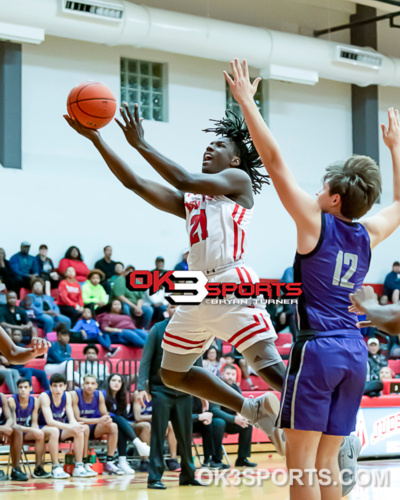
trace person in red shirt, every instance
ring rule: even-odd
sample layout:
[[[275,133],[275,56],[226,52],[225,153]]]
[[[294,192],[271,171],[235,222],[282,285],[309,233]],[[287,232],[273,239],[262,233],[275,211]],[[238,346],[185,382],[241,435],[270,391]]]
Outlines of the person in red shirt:
[[[66,279],[61,281],[58,288],[59,292],[58,304],[62,314],[70,318],[72,322],[72,327],[78,320],[83,310],[84,304],[81,291],[81,287],[76,278],[76,273],[74,267],[68,267],[65,272]]]
[[[75,269],[76,275],[76,279],[79,283],[83,283],[86,281],[89,270],[85,263],[84,263],[79,249],[75,246],[71,246],[66,252],[64,258],[59,262],[58,272],[64,277],[66,277],[66,272],[67,268],[72,267]]]

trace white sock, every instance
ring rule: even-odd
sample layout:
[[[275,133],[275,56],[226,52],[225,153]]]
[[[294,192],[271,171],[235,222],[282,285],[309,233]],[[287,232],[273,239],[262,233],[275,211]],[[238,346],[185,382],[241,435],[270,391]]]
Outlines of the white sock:
[[[119,459],[119,463],[123,464],[127,464],[127,461],[126,456],[120,456]]]
[[[255,416],[254,399],[246,398],[245,397],[240,414],[247,418],[250,422],[254,422]]]

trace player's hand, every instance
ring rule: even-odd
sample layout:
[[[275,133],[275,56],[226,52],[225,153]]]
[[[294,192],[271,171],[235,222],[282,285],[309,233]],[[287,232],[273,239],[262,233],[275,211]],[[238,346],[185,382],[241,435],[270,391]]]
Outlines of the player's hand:
[[[369,306],[374,306],[378,303],[376,294],[374,290],[371,286],[364,286],[358,290],[354,293],[350,294],[350,299],[352,304],[349,308],[349,312],[355,312],[358,314],[366,314]]]
[[[387,130],[385,124],[381,124],[382,133],[384,142],[387,147],[391,150],[400,146],[400,122],[399,111],[391,107],[388,111],[389,126]]]
[[[212,421],[213,415],[211,412],[203,412],[203,413],[199,415],[199,421],[203,422],[206,425],[210,425]]]
[[[224,76],[230,87],[233,96],[239,104],[241,104],[249,100],[253,100],[259,84],[262,78],[257,78],[251,83],[248,70],[247,62],[244,60],[242,66],[238,59],[235,60],[230,62],[233,76],[233,80],[226,70],[224,72]]]
[[[0,432],[5,435],[9,437],[13,434],[13,428],[9,425],[5,424],[5,425],[0,426]]]
[[[235,416],[235,423],[241,427],[243,428],[247,428],[249,426],[249,422],[246,418],[239,414]]]
[[[44,338],[34,337],[31,342],[31,347],[32,353],[34,357],[38,357],[46,353],[51,346],[51,343],[45,339]]]
[[[79,422],[75,423],[77,424],[73,424],[72,423],[71,428],[75,434],[82,434],[85,430],[85,424],[83,424]]]
[[[136,401],[140,403],[141,407],[144,408],[146,407],[145,401],[150,402],[151,400],[151,396],[144,390],[138,392],[136,397]]]
[[[31,428],[30,431],[35,439],[43,439],[44,437],[44,433],[43,431],[39,429]]]
[[[135,104],[134,109],[134,114],[132,114],[127,103],[125,101],[120,109],[120,112],[124,122],[124,125],[119,119],[115,118],[115,120],[122,130],[129,144],[136,149],[143,145],[144,141],[144,130],[142,124],[143,118],[140,118],[139,113],[139,108],[137,103]]]
[[[108,415],[103,415],[100,419],[100,423],[104,424],[105,425],[106,425],[112,422],[112,418],[107,414]]]
[[[71,127],[72,128],[81,135],[86,138],[92,141],[92,142],[100,138],[100,134],[98,130],[94,129],[87,128],[80,124],[76,118],[72,118],[68,115],[63,115],[65,119]]]

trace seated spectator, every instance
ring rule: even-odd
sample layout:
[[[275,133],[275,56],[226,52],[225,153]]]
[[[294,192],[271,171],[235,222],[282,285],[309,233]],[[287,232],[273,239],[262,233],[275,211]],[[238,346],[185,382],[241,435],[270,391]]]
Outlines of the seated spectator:
[[[280,282],[285,283],[293,283],[294,281],[294,270],[292,266],[287,268],[286,268],[284,272],[280,281]]]
[[[78,320],[83,311],[84,302],[83,301],[81,288],[75,277],[76,275],[74,267],[68,267],[65,272],[65,279],[62,280],[59,285],[59,294],[58,303],[61,313],[71,319],[72,325],[74,325]]]
[[[83,310],[82,317],[71,330],[77,333],[81,336],[77,337],[72,336],[72,341],[78,343],[84,342],[85,343],[99,343],[107,352],[107,356],[115,355],[121,348],[112,348],[110,337],[107,333],[103,333],[100,329],[97,321],[93,319],[91,309],[86,306]]]
[[[83,382],[83,377],[90,374],[95,375],[98,381],[101,388],[104,388],[101,386],[106,386],[106,378],[110,375],[108,367],[105,362],[101,363],[98,359],[99,350],[97,346],[93,344],[88,344],[83,350],[83,354],[85,357],[86,361],[80,363],[78,369],[75,371],[74,378],[77,385],[81,386]]]
[[[222,441],[225,433],[232,434],[239,434],[239,438],[238,457],[235,463],[235,467],[255,467],[258,465],[247,460],[251,453],[252,426],[246,418],[230,409],[210,402],[210,410],[214,418],[221,419],[225,422],[225,427],[219,428],[219,435],[216,435],[216,460],[222,463]],[[236,384],[236,371],[233,365],[226,365],[223,370],[222,375],[222,380],[232,387],[236,391],[241,394],[241,391]]]
[[[21,300],[19,305],[24,309],[27,315],[29,320],[33,322],[36,320],[36,315],[35,311],[32,307],[32,298],[28,295]]]
[[[69,344],[70,337],[69,330],[62,324],[56,327],[57,335],[57,341],[49,348],[47,356],[47,363],[45,366],[45,371],[48,377],[54,374],[60,374],[66,377],[68,384],[68,390],[72,390],[74,377],[73,375],[74,369],[74,364],[71,352],[71,347]]]
[[[106,407],[109,412],[112,419],[118,426],[118,452],[119,456],[118,467],[123,470],[126,474],[130,474],[134,475],[135,471],[129,467],[126,459],[127,453],[127,446],[129,442],[133,443],[141,457],[149,457],[150,451],[150,447],[139,439],[136,435],[130,423],[127,419],[127,392],[125,386],[125,382],[121,375],[115,373],[110,375],[107,381],[107,388],[105,392]]]
[[[147,289],[143,296],[143,304],[146,306],[150,306],[153,310],[153,314],[152,318],[153,324],[157,323],[165,319],[165,313],[168,306],[168,302],[165,298],[165,292],[164,288],[160,288],[157,292],[151,295]]]
[[[132,319],[129,315],[123,313],[121,300],[113,299],[110,305],[110,312],[103,313],[97,316],[100,325],[100,329],[110,335],[111,343],[134,347],[143,347],[149,333],[144,330],[137,329]]]
[[[400,358],[400,335],[392,335],[394,336],[390,336],[389,350],[389,354],[390,358]]]
[[[188,264],[187,260],[189,255],[189,250],[185,250],[182,255],[182,260],[175,266],[174,270],[180,270],[187,271],[188,269]]]
[[[64,258],[60,261],[58,269],[59,274],[65,277],[65,273],[69,267],[73,267],[75,269],[77,281],[82,284],[86,281],[89,270],[85,263],[84,263],[79,249],[75,246],[71,246],[66,252]]]
[[[6,258],[6,254],[3,248],[0,248],[0,277],[5,286],[9,291],[14,290],[18,291],[17,279],[15,274],[11,267],[10,262]]]
[[[267,304],[266,307],[267,310],[270,315],[271,319],[277,333],[281,332],[288,327],[292,335],[293,339],[296,339],[297,331],[297,314],[296,307],[292,304]]]
[[[128,418],[132,422],[135,433],[139,438],[142,441],[149,445],[150,445],[151,433],[151,425],[153,408],[151,400],[145,400],[143,408],[139,399],[138,400],[139,391],[136,390],[131,401],[131,406],[132,410]],[[180,465],[177,459],[177,442],[171,421],[169,421],[167,430],[165,436],[168,442],[170,458],[166,460],[168,470],[173,471],[180,471]],[[138,469],[141,472],[149,472],[149,462],[147,457],[142,457],[142,459]]]
[[[387,380],[395,378],[395,375],[391,368],[389,366],[385,366],[381,368],[380,375],[380,380]]]
[[[387,359],[384,355],[380,353],[380,344],[377,338],[370,338],[367,343],[369,352],[368,357],[367,377],[365,386],[364,395],[367,395],[371,397],[378,397],[383,388],[383,385],[380,379],[380,373],[382,368],[388,365]]]
[[[0,354],[0,375],[2,383],[6,383],[11,393],[14,394],[17,392],[17,382],[20,377],[19,371],[15,369],[13,365],[9,363],[9,362],[4,356]],[[0,412],[0,418],[1,416],[1,410]],[[11,331],[8,333],[11,334]]]
[[[152,270],[152,272],[157,271],[159,271],[161,276],[167,272],[167,271],[165,268],[165,261],[163,257],[161,256],[160,256],[156,258],[155,263],[155,269]]]
[[[47,256],[48,252],[48,248],[46,244],[42,244],[39,248],[39,254],[35,258],[33,267],[35,274],[42,278],[46,283],[50,283],[50,288],[53,289],[57,288],[60,280],[60,277],[54,266],[52,259]],[[46,290],[47,294],[50,294],[50,290]]]
[[[92,312],[100,306],[106,305],[108,301],[108,296],[104,288],[100,283],[104,276],[103,272],[97,269],[91,270],[88,275],[87,280],[82,287],[82,296],[84,305],[91,308]]]
[[[383,286],[384,295],[388,296],[390,301],[394,303],[399,302],[400,284],[400,264],[398,261],[394,261],[392,268],[392,272],[388,273],[384,281],[384,288]]]
[[[5,305],[7,302],[7,291],[5,283],[4,284],[3,279],[0,275],[0,306]]]
[[[39,429],[38,420],[39,403],[38,399],[31,395],[32,387],[31,381],[23,377],[18,380],[18,393],[13,395],[8,401],[13,420],[13,425],[14,433],[19,435],[20,442],[25,443],[35,442],[35,462],[36,466],[33,473],[34,478],[42,479],[52,477],[51,473],[45,471],[43,467],[43,460],[45,456],[46,441],[49,441],[49,451],[53,462],[58,455],[58,431],[54,428],[48,428],[46,431]],[[20,447],[18,461],[20,461],[21,448]]]
[[[104,275],[101,282],[102,285],[105,289],[109,295],[111,291],[109,280],[115,275],[115,268],[116,262],[111,259],[112,253],[112,247],[108,244],[104,249],[104,258],[98,260],[95,264],[95,268],[101,270]]]
[[[7,399],[4,394],[0,393],[0,440],[4,438],[7,440],[10,446],[10,453],[12,466],[12,470],[10,479],[13,481],[28,481],[29,477],[21,470],[20,465],[21,442],[21,438],[20,434],[16,435],[13,426],[13,420]]]
[[[203,466],[218,469],[227,469],[231,467],[223,463],[222,460],[222,442],[220,439],[221,432],[223,437],[226,424],[224,420],[217,418],[214,419],[212,412],[204,409],[201,401],[199,398],[193,397],[192,422],[193,420],[193,433],[200,433],[202,437],[203,446],[204,462]],[[216,446],[221,446],[221,451],[217,453],[216,450]]]
[[[42,370],[25,366],[24,364],[18,365],[13,364],[13,368],[17,370],[20,376],[27,379],[32,387],[32,376],[35,376],[41,386],[43,390],[49,390],[49,385],[48,380],[45,372]],[[16,345],[22,347],[26,347],[22,342],[22,334],[20,330],[12,330],[11,338]]]
[[[220,355],[217,349],[212,345],[204,354],[203,367],[215,375],[219,377],[221,372],[222,364],[220,360]]]
[[[13,255],[10,260],[10,265],[15,275],[17,291],[19,292],[20,288],[25,288],[30,289],[31,283],[31,279],[35,277],[34,268],[34,262],[35,258],[31,255],[29,255],[30,246],[30,242],[24,241],[21,243],[21,247],[20,252]]]
[[[107,410],[103,393],[98,390],[97,378],[91,374],[84,375],[84,381],[82,389],[77,389],[71,393],[72,402],[75,418],[78,422],[88,425],[90,429],[89,439],[101,439],[103,435],[107,436],[107,457],[104,466],[104,473],[116,475],[122,475],[125,473],[114,464],[114,455],[116,451],[118,438],[118,429],[117,424],[113,422]],[[88,452],[88,440],[85,440],[83,453],[85,468],[88,472],[96,472],[91,468],[90,459]]]
[[[66,391],[66,380],[64,376],[58,373],[54,373],[50,379],[50,390],[42,393],[39,398],[40,407],[39,416],[39,424],[45,431],[49,427],[54,427],[60,430],[60,442],[73,438],[75,461],[75,466],[73,472],[73,477],[89,477],[97,475],[94,471],[90,472],[85,468],[83,461],[83,451],[85,442],[89,436],[89,426],[76,421],[71,400],[71,394]],[[57,476],[64,478],[70,477],[65,472],[62,476],[57,470]],[[58,463],[55,467],[60,467]]]
[[[28,295],[32,300],[31,308],[34,310],[36,317],[35,322],[43,329],[45,334],[53,331],[55,326],[63,323],[67,328],[69,330],[71,326],[71,320],[67,317],[61,314],[59,308],[55,303],[52,297],[44,294],[44,282],[40,277],[32,281],[32,293]]]
[[[124,311],[125,314],[130,315],[137,320],[140,327],[146,330],[149,328],[153,314],[153,309],[149,306],[143,304],[143,298],[144,292],[138,291],[132,291],[127,288],[126,283],[126,276],[134,269],[133,266],[128,266],[125,270],[119,262],[115,267],[116,273],[119,274],[116,278],[113,277],[111,285],[112,288],[111,299],[119,299],[123,305]]]
[[[234,348],[231,353],[234,358],[234,364],[237,364],[240,368],[242,374],[242,378],[246,381],[250,388],[250,390],[257,390],[258,386],[253,384],[250,374],[257,375],[255,371],[248,364],[241,353]]]
[[[236,382],[239,387],[242,379],[242,373],[241,369],[236,363],[235,354],[235,350],[232,351],[224,355],[224,357],[225,363],[224,363],[221,368],[221,372],[223,370],[225,365],[233,365],[236,371]]]
[[[32,322],[28,317],[27,313],[24,308],[17,306],[17,294],[13,291],[7,292],[7,304],[0,307],[0,324],[4,329],[13,331],[17,330],[21,331],[23,336],[22,341],[25,344],[30,344],[33,337],[37,337],[38,333]]]

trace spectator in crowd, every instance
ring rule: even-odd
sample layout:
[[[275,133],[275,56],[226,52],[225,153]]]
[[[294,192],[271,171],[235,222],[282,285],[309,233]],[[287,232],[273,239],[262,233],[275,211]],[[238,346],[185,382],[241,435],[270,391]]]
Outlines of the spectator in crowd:
[[[386,294],[391,302],[395,303],[399,302],[400,284],[400,264],[398,261],[394,261],[392,268],[392,272],[388,273],[384,281],[384,288],[383,290],[385,296]]]
[[[121,300],[115,299],[110,304],[110,310],[97,316],[100,325],[100,329],[104,332],[109,333],[112,344],[120,344],[133,347],[143,347],[148,336],[148,334],[145,330],[137,329],[130,315],[124,314]]]
[[[287,268],[286,268],[280,281],[280,282],[285,283],[293,283],[294,281],[294,272],[293,267],[289,267]]]
[[[34,268],[34,263],[35,259],[29,252],[31,244],[24,240],[21,244],[20,251],[12,256],[10,260],[10,265],[16,277],[18,290],[17,291],[21,288],[25,288],[30,289],[31,283],[31,279],[35,277]]]
[[[99,343],[107,352],[106,356],[114,356],[121,348],[112,348],[110,337],[107,333],[103,333],[100,329],[99,324],[92,316],[92,312],[90,308],[86,307],[83,310],[82,317],[72,329],[71,333],[76,332],[80,337],[72,337],[74,343]]]
[[[187,260],[189,255],[189,250],[185,250],[182,255],[182,260],[175,266],[174,270],[178,270],[187,271],[188,269],[188,264]]]
[[[248,364],[241,353],[234,348],[231,353],[234,358],[234,364],[239,366],[242,374],[242,378],[246,381],[250,388],[250,390],[257,390],[258,386],[253,384],[250,374],[257,375],[257,374]]]
[[[74,364],[71,352],[71,347],[69,344],[70,337],[69,330],[62,324],[56,328],[57,336],[57,340],[49,349],[47,357],[47,363],[45,366],[45,371],[48,377],[54,374],[66,375],[68,390],[72,390],[74,377],[73,375],[74,369]]]
[[[117,278],[112,280],[112,293],[111,299],[117,298],[122,302],[125,314],[131,315],[137,320],[140,327],[146,330],[149,328],[153,314],[153,310],[151,306],[145,305],[143,303],[143,298],[144,292],[129,290],[126,285],[126,276],[134,269],[133,266],[129,266],[121,270],[121,266],[118,262],[115,267],[116,269],[116,273],[120,272]]]
[[[60,431],[60,442],[73,438],[75,461],[75,466],[73,472],[73,477],[90,477],[96,475],[94,472],[88,472],[84,466],[83,459],[83,450],[85,441],[89,435],[89,426],[76,421],[72,406],[71,395],[66,389],[66,380],[64,376],[58,373],[54,373],[50,379],[50,390],[42,393],[39,398],[40,407],[39,416],[39,426],[44,426],[43,431],[49,427],[57,427]],[[66,473],[62,474],[61,471],[54,470],[54,468],[61,468],[58,464],[53,466],[53,477],[57,477],[66,478],[70,476]]]
[[[210,410],[214,418],[221,419],[225,422],[225,428],[221,427],[219,430],[219,434],[216,438],[216,458],[218,462],[222,461],[222,442],[224,433],[233,434],[239,434],[239,438],[238,457],[235,463],[235,467],[255,467],[258,465],[249,461],[248,458],[251,454],[251,449],[252,427],[247,419],[241,415],[228,408],[222,407],[214,403],[210,403]],[[222,372],[222,379],[235,390],[241,394],[240,388],[236,384],[236,371],[233,365],[226,365]]]
[[[0,276],[8,291],[14,290],[18,291],[17,279],[15,274],[11,267],[10,263],[6,258],[6,254],[4,249],[0,247]]]
[[[153,406],[151,429],[150,458],[148,482],[148,489],[167,489],[161,481],[164,470],[163,445],[169,421],[171,421],[177,438],[181,460],[181,472],[179,480],[179,485],[200,485],[195,478],[195,470],[192,458],[191,444],[192,436],[192,424],[191,420],[192,410],[192,399],[190,395],[178,391],[164,385],[160,376],[161,361],[163,351],[161,345],[165,330],[177,307],[169,304],[168,311],[169,318],[154,325],[150,331],[148,339],[144,347],[139,369],[137,401],[144,407],[146,401],[152,400]],[[150,396],[146,391],[149,384]]]
[[[222,442],[220,442],[219,436],[224,434],[225,425],[225,421],[217,418],[213,419],[213,414],[208,409],[204,409],[202,402],[199,398],[193,397],[192,419],[193,423],[193,432],[201,434],[202,438],[204,459],[203,467],[210,467],[216,469],[230,469],[229,465],[223,463],[220,457],[222,457],[222,452],[216,453],[215,445],[220,445],[222,449]]]
[[[32,376],[35,376],[42,388],[42,389],[47,390],[49,389],[49,385],[46,373],[42,370],[30,367],[26,367],[24,364],[18,365],[13,364],[13,368],[18,371],[20,376],[29,380],[31,386],[32,384]],[[11,334],[11,338],[16,345],[22,347],[26,347],[22,342],[22,331],[14,329]]]
[[[380,379],[381,381],[395,378],[395,375],[391,368],[389,366],[385,366],[381,368],[380,375]]]
[[[104,275],[101,282],[104,287],[109,287],[109,284],[105,285],[115,274],[115,268],[116,262],[111,259],[112,253],[112,246],[108,245],[104,247],[104,258],[98,260],[95,264],[95,268],[101,270]],[[108,288],[107,293],[110,293],[110,288]]]
[[[75,277],[76,276],[75,269],[71,266],[66,269],[65,274],[65,279],[62,280],[59,285],[59,294],[58,303],[61,313],[71,319],[72,325],[75,325],[83,311],[84,303],[83,301],[81,288]]]
[[[220,359],[220,355],[217,349],[213,346],[212,346],[204,353],[203,366],[205,368],[217,376],[220,376],[221,370],[223,364]]]
[[[100,283],[104,277],[104,273],[100,269],[95,269],[90,271],[88,275],[87,280],[82,287],[82,295],[83,301],[85,305],[91,308],[92,312],[100,306],[106,305],[108,301],[108,297],[106,291]]]
[[[13,331],[17,330],[21,331],[23,336],[22,341],[25,344],[30,344],[32,337],[37,337],[38,333],[32,322],[28,317],[27,313],[24,308],[17,306],[17,294],[13,291],[9,291],[7,294],[7,301],[6,305],[0,306],[0,324],[4,329]]]
[[[39,252],[35,259],[33,268],[36,275],[40,277],[44,280],[46,284],[50,282],[50,288],[52,289],[57,288],[60,280],[60,277],[54,266],[52,259],[48,257],[48,249],[47,245],[43,244],[39,246]],[[47,293],[50,294],[50,290],[46,290]]]
[[[139,397],[139,392],[135,391],[131,403],[132,411],[128,419],[133,422],[133,427],[135,432],[141,440],[150,445],[151,436],[152,406],[152,401],[144,400],[144,406],[142,407]],[[169,420],[166,435],[170,454],[170,458],[165,460],[168,470],[173,471],[180,471],[180,465],[177,459],[177,442],[171,421]],[[138,471],[142,472],[149,472],[149,463],[148,458],[142,458]]]
[[[267,304],[266,307],[267,310],[270,315],[271,319],[277,333],[282,332],[285,328],[289,327],[291,333],[294,340],[296,339],[297,331],[297,314],[296,307],[292,304]]]
[[[2,383],[6,383],[11,393],[17,393],[17,382],[20,377],[18,370],[14,368],[13,364],[10,364],[6,357],[0,354],[0,375]],[[1,417],[1,410],[0,412],[0,419]],[[1,434],[1,429],[0,432]]]
[[[13,420],[13,428],[15,434],[20,434],[19,438],[23,443],[35,441],[35,460],[36,466],[33,473],[34,478],[42,479],[51,477],[51,473],[45,471],[43,467],[43,461],[45,454],[46,441],[49,441],[49,451],[53,460],[58,453],[58,431],[54,428],[49,429],[45,432],[39,428],[38,422],[39,400],[30,394],[32,390],[32,385],[30,380],[22,377],[17,381],[18,393],[13,395],[8,401]],[[19,450],[18,463],[20,460],[21,448]]]
[[[20,307],[24,309],[30,321],[33,322],[36,320],[36,315],[35,311],[32,307],[32,298],[28,295],[27,294],[20,302]]]
[[[133,443],[141,457],[148,457],[150,450],[148,445],[140,440],[136,435],[130,423],[127,419],[127,393],[123,377],[119,374],[114,373],[110,375],[107,381],[107,387],[105,396],[106,400],[106,405],[112,419],[118,425],[118,452],[119,456],[118,467],[126,474],[130,474],[134,475],[135,471],[129,467],[126,457],[127,455],[127,446],[129,442]]]
[[[233,365],[236,371],[236,383],[239,387],[242,379],[242,372],[240,367],[236,363],[235,352],[238,353],[235,349],[234,350],[224,355],[225,363],[222,365],[221,370],[222,371],[225,365]],[[244,358],[239,358],[242,359]]]
[[[86,281],[89,270],[85,263],[83,261],[80,250],[76,246],[72,246],[68,248],[64,257],[59,264],[58,271],[61,275],[65,277],[66,272],[69,267],[73,267],[75,269],[77,281],[82,284]]]
[[[390,337],[389,348],[389,356],[392,358],[400,358],[400,335],[395,335]]]
[[[52,297],[44,294],[44,282],[40,277],[32,281],[32,293],[28,295],[32,300],[31,308],[35,311],[36,319],[36,323],[43,329],[45,334],[53,331],[55,326],[63,323],[67,328],[69,330],[71,326],[71,320],[67,317],[61,314],[59,308],[55,303]]]
[[[6,286],[4,282],[2,277],[0,275],[0,306],[5,305],[7,302],[7,291]]]
[[[165,291],[163,287],[158,290],[158,291],[151,295],[147,289],[143,296],[143,305],[152,307],[153,311],[152,322],[156,323],[165,319],[165,313],[167,309],[168,302],[165,298]]]
[[[0,439],[6,438],[10,446],[10,453],[12,466],[11,479],[13,481],[26,481],[29,479],[28,475],[23,472],[20,467],[20,454],[22,446],[22,433],[15,433],[13,426],[13,420],[7,399],[4,394],[0,393]]]
[[[152,272],[157,271],[159,271],[161,276],[167,272],[167,271],[165,268],[165,261],[163,257],[161,256],[160,256],[156,258],[155,263],[155,269],[152,270]]]
[[[103,393],[98,390],[98,385],[96,375],[88,374],[84,376],[83,388],[77,389],[71,393],[72,402],[75,418],[78,422],[88,425],[90,429],[90,434],[85,440],[83,453],[85,468],[89,473],[98,474],[91,468],[90,459],[88,452],[88,439],[102,439],[103,435],[107,436],[107,457],[104,466],[104,472],[108,474],[121,475],[125,473],[114,464],[114,455],[117,447],[118,435],[118,429],[117,424],[113,422],[107,410]]]
[[[106,362],[102,362],[98,360],[99,348],[94,344],[89,344],[83,348],[83,354],[85,357],[85,361],[80,362],[78,369],[75,372],[74,378],[77,385],[81,386],[83,381],[83,377],[90,374],[95,375],[99,383],[100,388],[106,385],[106,378],[110,375],[108,367]]]
[[[376,397],[380,395],[380,391],[383,389],[383,385],[380,379],[380,372],[382,368],[388,365],[387,359],[384,355],[380,353],[380,344],[377,338],[370,338],[367,343],[369,352],[368,357],[368,366],[366,384],[365,386],[364,395],[367,395],[371,397]]]

